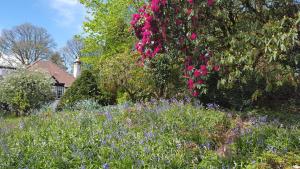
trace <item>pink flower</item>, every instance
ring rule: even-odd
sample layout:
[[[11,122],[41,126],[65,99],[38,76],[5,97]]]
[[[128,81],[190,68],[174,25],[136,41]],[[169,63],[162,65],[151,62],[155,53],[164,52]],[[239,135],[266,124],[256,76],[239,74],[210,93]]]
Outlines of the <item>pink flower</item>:
[[[147,55],[145,56],[151,56],[151,51],[148,49],[145,54]]]
[[[188,82],[188,87],[189,89],[193,89],[194,85],[194,83],[192,79],[189,79]]]
[[[194,77],[196,78],[200,76],[201,74],[200,69],[199,71],[198,69],[194,71]]]
[[[176,25],[181,25],[182,24],[182,20],[178,19],[176,19],[175,23],[176,21]]]
[[[191,4],[193,4],[193,0],[186,0]]]
[[[155,48],[154,51],[156,53],[158,53],[161,49],[161,47],[159,46]]]
[[[196,91],[195,91],[191,94],[195,97],[196,97],[200,94]]]
[[[206,65],[202,65],[200,67],[201,73],[204,77],[205,76],[209,73],[208,72]]]
[[[139,20],[141,18],[140,14],[133,14],[132,19],[130,23],[132,26],[136,25],[136,24]]]
[[[196,40],[197,38],[197,34],[196,33],[192,33],[190,37],[191,40]]]
[[[152,20],[154,18],[150,15],[145,15],[146,20],[149,24]]]
[[[192,71],[194,68],[194,66],[188,66],[187,69],[188,71]]]
[[[152,0],[151,5],[151,10],[154,12],[158,12],[159,10],[159,0]]]
[[[201,78],[200,80],[198,80],[197,84],[204,84],[204,82]]]
[[[220,70],[220,67],[221,66],[217,65],[213,67],[213,70],[216,71],[216,72]]]
[[[135,45],[135,49],[136,48],[138,52],[142,53],[143,49],[143,48],[142,44],[138,43]]]
[[[193,9],[188,9],[186,13],[188,14],[186,15],[190,15],[192,13]]]
[[[201,71],[207,71],[207,69],[206,65],[201,65],[200,67]]]
[[[214,4],[214,0],[208,0],[207,2],[208,6],[212,6]]]

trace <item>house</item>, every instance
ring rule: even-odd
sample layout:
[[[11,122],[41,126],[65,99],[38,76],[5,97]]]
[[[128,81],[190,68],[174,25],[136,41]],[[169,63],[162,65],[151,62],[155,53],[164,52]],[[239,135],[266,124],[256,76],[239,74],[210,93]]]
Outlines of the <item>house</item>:
[[[81,63],[78,57],[74,63],[74,67],[73,76],[66,71],[50,61],[44,60],[39,60],[33,63],[26,68],[29,70],[38,71],[43,72],[50,75],[54,80],[55,82],[53,85],[53,90],[55,94],[57,99],[60,99],[61,97],[64,93],[72,84],[79,75],[80,75]]]
[[[11,66],[6,66],[0,65],[0,78],[1,78],[12,71],[16,70],[16,68]]]
[[[43,72],[49,75],[53,78],[55,82],[53,85],[53,90],[55,94],[57,99],[61,98],[62,94],[63,95],[67,88],[69,88],[75,80],[80,74],[81,70],[81,62],[79,58],[77,58],[74,63],[73,72],[73,76],[70,74],[65,70],[61,68],[57,65],[56,64],[46,60],[38,60],[25,68],[29,70]],[[3,55],[0,55],[0,79],[4,76],[13,71],[18,69],[19,68],[24,68],[24,65],[22,65],[13,57],[9,57],[5,55],[1,54]]]

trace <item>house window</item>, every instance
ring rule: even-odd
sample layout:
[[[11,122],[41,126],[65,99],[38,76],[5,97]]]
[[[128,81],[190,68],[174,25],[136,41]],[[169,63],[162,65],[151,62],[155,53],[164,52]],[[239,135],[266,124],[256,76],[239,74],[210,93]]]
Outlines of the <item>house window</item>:
[[[62,86],[56,86],[56,98],[61,98],[64,93],[64,87]]]

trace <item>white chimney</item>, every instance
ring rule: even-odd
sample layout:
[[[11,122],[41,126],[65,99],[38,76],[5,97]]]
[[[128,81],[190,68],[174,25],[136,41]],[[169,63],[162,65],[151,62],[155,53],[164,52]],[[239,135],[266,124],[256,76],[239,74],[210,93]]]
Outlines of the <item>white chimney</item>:
[[[80,77],[81,69],[81,62],[79,58],[80,57],[77,57],[74,63],[73,71],[73,75],[76,79],[79,75]]]

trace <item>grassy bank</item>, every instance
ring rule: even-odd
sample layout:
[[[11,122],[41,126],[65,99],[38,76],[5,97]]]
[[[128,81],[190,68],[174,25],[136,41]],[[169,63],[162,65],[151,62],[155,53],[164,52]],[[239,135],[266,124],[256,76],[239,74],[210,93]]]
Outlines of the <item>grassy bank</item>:
[[[132,168],[179,168],[289,168],[300,164],[300,133],[299,124],[297,120],[290,124],[282,122],[281,118],[263,115],[262,112],[254,112],[249,116],[226,112],[194,106],[180,102],[169,103],[163,102],[107,107],[100,107],[88,110],[87,108],[56,113],[46,111],[40,114],[17,120],[1,119],[0,142],[0,168]],[[299,116],[295,114],[295,118]]]

